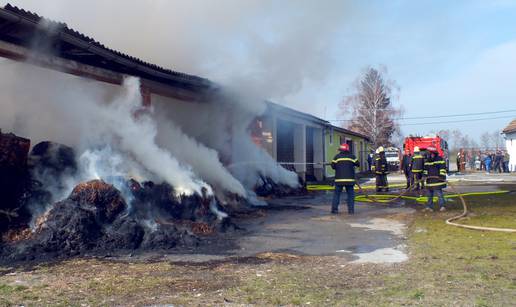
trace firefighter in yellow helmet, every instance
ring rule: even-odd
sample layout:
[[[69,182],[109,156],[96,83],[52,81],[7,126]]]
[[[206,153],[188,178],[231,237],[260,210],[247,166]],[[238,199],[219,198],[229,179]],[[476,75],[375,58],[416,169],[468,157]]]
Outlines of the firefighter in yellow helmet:
[[[387,192],[389,190],[388,185],[387,179],[388,169],[388,165],[385,154],[384,148],[381,145],[376,151],[375,161],[374,165],[375,167],[374,169],[376,177],[376,192],[380,192],[383,190]]]

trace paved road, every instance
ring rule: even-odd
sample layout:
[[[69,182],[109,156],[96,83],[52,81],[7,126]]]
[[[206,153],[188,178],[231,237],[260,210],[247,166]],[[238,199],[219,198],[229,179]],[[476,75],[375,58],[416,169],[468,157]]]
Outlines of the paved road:
[[[301,206],[306,209],[272,211],[268,210],[265,216],[252,221],[251,225],[245,225],[250,233],[236,241],[239,248],[235,253],[241,255],[252,255],[264,252],[283,252],[307,255],[338,255],[350,260],[360,261],[366,259],[378,262],[397,262],[406,260],[403,244],[405,225],[402,221],[415,210],[397,205],[389,207],[358,203],[356,209],[356,214],[350,217],[346,212],[335,216],[329,213],[332,193],[319,193],[309,197],[275,200],[272,205],[279,206]]]
[[[215,242],[203,252],[196,250],[189,254],[168,256],[171,261],[201,261],[252,256],[262,253],[270,252],[320,256],[338,256],[345,262],[367,262],[388,263],[401,262],[408,259],[404,246],[406,223],[416,210],[404,206],[403,201],[389,206],[365,203],[356,203],[356,215],[350,216],[344,213],[335,216],[329,213],[332,195],[332,191],[326,192],[314,192],[306,197],[295,197],[272,200],[269,208],[264,209],[261,215],[237,221],[240,226],[246,229],[242,232],[223,236],[221,241]],[[516,189],[516,183],[510,184],[485,181],[481,183],[462,183],[457,187],[460,192],[481,191],[493,191],[503,189]],[[469,175],[462,178],[477,178]],[[506,176],[492,176],[496,178]],[[340,211],[346,211],[344,207]],[[515,178],[510,176],[511,181]]]

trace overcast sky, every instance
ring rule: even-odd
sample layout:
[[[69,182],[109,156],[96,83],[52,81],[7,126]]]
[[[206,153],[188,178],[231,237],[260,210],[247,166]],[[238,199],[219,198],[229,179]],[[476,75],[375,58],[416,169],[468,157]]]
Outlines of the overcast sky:
[[[251,0],[130,1],[114,0],[110,1],[20,0],[11,3],[57,21],[61,21],[113,48],[172,69],[204,76],[225,84],[232,84],[284,104],[329,120],[339,118],[337,107],[343,96],[349,94],[353,82],[366,66],[386,66],[390,78],[396,81],[400,88],[400,95],[396,104],[403,105],[406,117],[426,116],[516,109],[516,1],[341,1],[335,0],[319,1],[301,0],[295,1]],[[425,133],[430,130],[459,129],[471,135],[503,128],[512,118],[503,118],[486,121],[408,126],[402,127],[405,134]],[[485,117],[516,116],[514,112],[489,115]],[[450,119],[405,121],[405,123],[431,122]]]

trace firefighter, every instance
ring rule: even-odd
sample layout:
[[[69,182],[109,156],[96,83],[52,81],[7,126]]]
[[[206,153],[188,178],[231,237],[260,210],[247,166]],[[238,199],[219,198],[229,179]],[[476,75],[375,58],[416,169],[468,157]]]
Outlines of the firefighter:
[[[351,153],[348,144],[342,144],[339,148],[339,153],[334,158],[331,163],[331,167],[335,170],[335,188],[331,211],[332,214],[338,214],[338,209],[340,201],[340,196],[344,187],[346,189],[348,212],[350,214],[354,214],[354,186],[356,182],[355,175],[355,167],[359,167],[359,163],[355,156]]]
[[[423,155],[421,154],[420,149],[417,145],[415,148],[414,146],[414,154],[412,158],[411,168],[412,180],[412,185],[413,183],[415,189],[419,191],[423,189],[424,189],[424,185],[422,175],[423,175],[425,159]]]
[[[382,190],[389,191],[387,178],[388,170],[388,164],[385,155],[384,149],[381,145],[376,151],[377,154],[375,158],[375,163],[376,185],[376,190],[377,192],[381,192]]]
[[[409,150],[405,150],[404,154],[402,158],[401,167],[401,169],[405,175],[407,183],[406,187],[407,189],[411,187],[412,183],[412,176],[411,169],[412,161],[412,157]]]
[[[445,201],[442,190],[446,187],[446,174],[447,176],[446,168],[446,164],[444,160],[439,156],[436,149],[431,147],[431,148],[426,149],[430,152],[430,156],[424,165],[424,175],[426,178],[426,185],[428,192],[428,199],[427,208],[424,209],[428,211],[433,211],[433,200],[434,194],[437,194],[438,198],[439,211],[445,211]]]

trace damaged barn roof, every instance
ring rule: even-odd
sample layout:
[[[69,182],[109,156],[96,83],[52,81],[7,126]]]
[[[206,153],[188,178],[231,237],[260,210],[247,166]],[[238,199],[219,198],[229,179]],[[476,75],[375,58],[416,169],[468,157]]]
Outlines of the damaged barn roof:
[[[0,8],[0,40],[32,50],[38,39],[45,42],[44,46],[38,43],[39,52],[43,52],[80,63],[127,75],[136,76],[171,86],[184,88],[188,90],[199,91],[214,88],[214,84],[207,79],[175,71],[158,66],[109,48],[97,41],[81,33],[70,28],[66,24],[53,21],[11,5],[7,4],[4,8]]]

